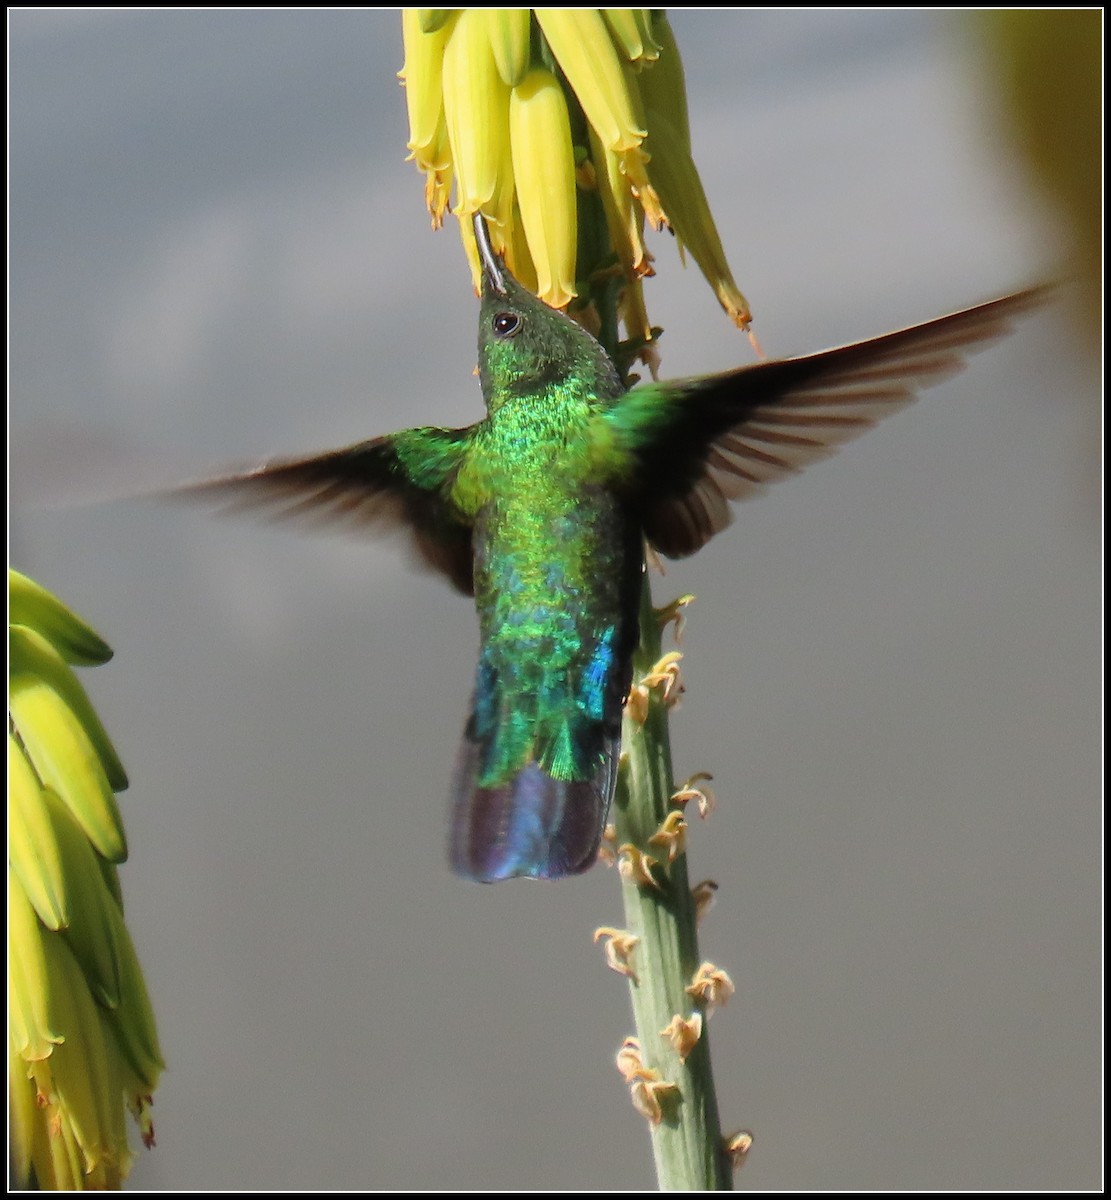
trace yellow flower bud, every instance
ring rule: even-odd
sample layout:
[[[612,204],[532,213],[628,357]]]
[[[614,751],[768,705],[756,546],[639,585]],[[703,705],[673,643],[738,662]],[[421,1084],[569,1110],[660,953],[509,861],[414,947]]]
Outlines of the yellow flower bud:
[[[531,9],[484,9],[492,52],[501,77],[508,86],[514,87],[522,82],[530,68]]]

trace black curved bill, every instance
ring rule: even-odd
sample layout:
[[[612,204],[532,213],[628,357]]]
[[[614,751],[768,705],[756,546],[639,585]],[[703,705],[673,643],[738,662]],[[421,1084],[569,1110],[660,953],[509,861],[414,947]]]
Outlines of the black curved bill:
[[[485,279],[493,291],[503,296],[508,294],[504,267],[500,258],[493,250],[485,217],[480,212],[476,212],[473,217],[474,230]]]

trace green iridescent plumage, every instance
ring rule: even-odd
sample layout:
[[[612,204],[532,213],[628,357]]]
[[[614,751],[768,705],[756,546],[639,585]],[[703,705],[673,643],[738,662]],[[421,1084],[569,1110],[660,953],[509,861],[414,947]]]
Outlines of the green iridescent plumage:
[[[452,857],[457,871],[476,878],[493,879],[515,874],[564,875],[589,867],[595,855],[615,781],[621,714],[637,632],[635,617],[641,561],[641,532],[610,483],[608,464],[599,457],[601,422],[625,390],[606,353],[574,323],[530,296],[489,256],[480,321],[480,374],[489,415],[474,430],[449,496],[460,508],[473,514],[474,588],[482,638],[473,703],[457,768]]]
[[[473,701],[455,772],[451,862],[462,875],[488,881],[514,876],[557,877],[586,869],[595,857],[616,780],[622,703],[629,687],[637,620],[644,540],[670,558],[691,554],[731,520],[730,504],[824,456],[962,365],[964,355],[1007,330],[1012,318],[1044,299],[1042,292],[1019,293],[906,330],[821,353],[689,380],[649,384],[627,393],[606,353],[583,329],[521,288],[491,251],[482,218],[475,222],[485,267],[479,338],[480,373],[487,416],[465,429],[416,428],[317,456],[286,460],[184,489],[190,495],[228,494],[239,508],[263,505],[278,514],[405,530],[421,559],[476,599],[481,644]]]

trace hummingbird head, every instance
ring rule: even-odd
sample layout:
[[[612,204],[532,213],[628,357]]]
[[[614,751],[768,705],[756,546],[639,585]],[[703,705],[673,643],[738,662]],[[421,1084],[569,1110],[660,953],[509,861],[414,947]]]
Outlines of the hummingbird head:
[[[551,387],[569,386],[588,392],[600,400],[615,399],[625,392],[620,377],[605,350],[588,332],[561,311],[549,307],[518,283],[492,246],[485,218],[478,212],[474,215],[474,228],[483,274],[478,346],[480,375],[487,408],[492,412],[513,397],[537,396]]]

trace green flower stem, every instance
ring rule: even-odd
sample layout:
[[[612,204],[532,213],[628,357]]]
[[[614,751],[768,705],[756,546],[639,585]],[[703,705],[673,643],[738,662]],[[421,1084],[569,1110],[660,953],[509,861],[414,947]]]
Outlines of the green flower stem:
[[[685,991],[700,964],[695,904],[690,891],[685,854],[680,854],[673,863],[653,868],[658,888],[623,877],[622,888],[627,930],[639,939],[631,957],[630,990],[643,1066],[657,1071],[660,1078],[678,1086],[678,1094],[661,1094],[663,1119],[650,1127],[659,1185],[662,1190],[732,1190],[732,1169],[723,1148],[705,1019],[700,1039],[683,1063],[669,1040],[660,1034],[676,1014],[688,1019],[702,1004]],[[616,791],[615,820],[618,848],[627,843],[664,861],[667,855],[647,843],[669,813],[673,782],[666,707],[656,689],[651,689],[647,718],[641,727],[626,714],[622,740],[627,759]],[[641,603],[641,640],[634,661],[634,686],[661,657],[661,632],[646,572]]]
[[[631,955],[630,993],[643,1066],[678,1088],[677,1093],[659,1093],[663,1119],[650,1127],[658,1182],[661,1190],[732,1190],[732,1164],[723,1147],[704,1017],[701,1038],[683,1063],[670,1040],[660,1034],[677,1014],[686,1020],[703,1007],[685,990],[700,965],[695,904],[690,891],[685,853],[669,865],[654,868],[659,889],[622,878],[626,930],[639,939]],[[672,809],[673,780],[666,704],[661,701],[658,689],[651,689],[646,720],[642,726],[626,714],[622,733],[623,765],[618,782],[613,813],[617,848],[629,844],[658,859],[667,855],[648,844]],[[580,263],[603,263],[613,252],[598,192],[579,192]],[[617,341],[619,280],[609,273],[592,277],[589,293],[599,317],[598,338],[616,363],[623,361]],[[633,659],[634,687],[661,658],[662,637],[646,570],[642,587],[639,646]],[[586,124],[572,94],[568,104],[580,135]]]

